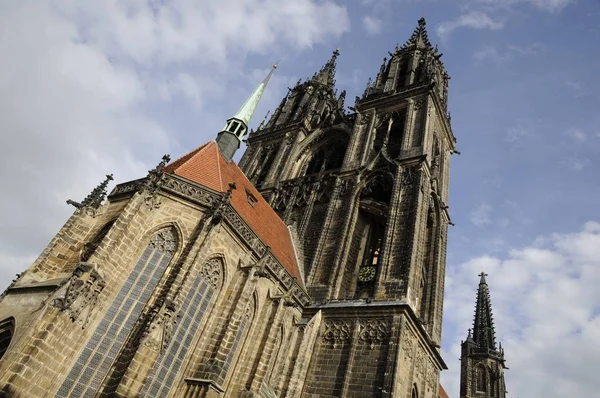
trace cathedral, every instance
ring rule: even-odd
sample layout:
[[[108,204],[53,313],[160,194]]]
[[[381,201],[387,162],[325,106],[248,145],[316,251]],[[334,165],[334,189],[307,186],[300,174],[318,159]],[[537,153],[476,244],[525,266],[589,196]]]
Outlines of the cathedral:
[[[442,321],[448,224],[449,165],[457,146],[447,108],[449,78],[437,49],[429,41],[423,18],[405,44],[394,49],[353,106],[346,106],[346,92],[335,89],[335,71],[339,50],[312,77],[291,87],[277,108],[252,132],[248,125],[275,67],[214,138],[173,162],[167,155],[143,178],[119,184],[107,195],[111,174],[81,202],[68,201],[76,210],[33,264],[15,279],[0,298],[0,397],[361,397],[448,398],[439,381],[440,372],[448,367],[441,354]],[[460,398],[505,398],[504,351],[496,342],[486,275],[481,273],[473,328],[462,345]],[[248,146],[238,165],[232,159],[243,141]]]

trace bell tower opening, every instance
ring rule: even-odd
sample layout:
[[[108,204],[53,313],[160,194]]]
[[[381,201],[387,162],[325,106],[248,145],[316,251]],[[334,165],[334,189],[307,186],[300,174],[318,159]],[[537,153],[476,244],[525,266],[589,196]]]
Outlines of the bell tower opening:
[[[305,175],[307,175],[320,173],[338,169],[342,166],[346,150],[346,146],[341,141],[334,141],[328,145],[324,145],[315,151],[307,166]]]
[[[359,217],[364,219],[366,224],[363,233],[365,244],[361,254],[362,259],[358,271],[357,276],[356,297],[361,299],[373,297],[373,285],[377,275],[380,266],[383,235],[385,228],[385,223],[383,218],[378,216],[361,211]]]

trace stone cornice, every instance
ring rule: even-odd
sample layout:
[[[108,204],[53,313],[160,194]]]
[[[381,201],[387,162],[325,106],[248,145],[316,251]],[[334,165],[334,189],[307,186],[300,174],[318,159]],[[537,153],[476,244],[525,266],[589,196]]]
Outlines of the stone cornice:
[[[416,95],[426,93],[429,89],[429,83],[423,82],[406,86],[396,90],[376,93],[368,95],[357,104],[356,108],[361,114],[365,110],[375,106],[379,108],[384,107],[387,103],[391,104],[397,104],[399,99],[407,99]]]

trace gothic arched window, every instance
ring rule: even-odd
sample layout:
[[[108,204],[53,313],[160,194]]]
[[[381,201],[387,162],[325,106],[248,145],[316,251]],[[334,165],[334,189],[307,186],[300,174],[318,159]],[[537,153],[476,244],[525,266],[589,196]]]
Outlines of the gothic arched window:
[[[0,359],[2,358],[10,345],[14,334],[15,322],[14,317],[10,317],[0,321]]]
[[[407,81],[408,69],[409,61],[405,56],[404,58],[400,60],[398,68],[397,81],[397,88],[401,88],[406,86],[407,85]]]
[[[387,151],[391,157],[395,158],[399,156],[402,147],[406,118],[406,107],[380,116],[378,124],[375,131],[375,136],[373,144],[374,151],[379,151],[386,143],[387,147]]]
[[[84,396],[95,395],[101,387],[99,381],[103,380],[108,373],[116,357],[134,326],[172,259],[179,245],[179,237],[174,227],[167,227],[156,232],[150,239],[145,248],[96,329],[57,393],[56,397],[67,397],[74,394]]]
[[[482,365],[481,365],[476,368],[476,391],[479,392],[486,392],[487,390],[486,370],[484,366]]]
[[[388,151],[389,155],[393,158],[397,158],[400,154],[402,143],[404,136],[405,125],[406,119],[406,109],[402,109],[395,112],[392,116],[392,121],[389,132],[388,145]]]
[[[176,376],[183,364],[185,355],[189,352],[192,341],[200,326],[202,320],[209,310],[223,284],[225,263],[221,257],[214,257],[203,263],[200,270],[182,304],[179,318],[165,351],[161,353],[154,365],[151,372],[142,389],[141,396],[148,396],[155,397],[166,396],[172,387]]]
[[[423,246],[424,251],[422,255],[421,272],[422,279],[420,284],[419,297],[421,301],[419,308],[423,317],[426,318],[432,314],[428,310],[431,303],[430,297],[433,284],[435,268],[436,268],[435,260],[438,248],[438,226],[439,214],[437,201],[434,195],[431,194],[427,211],[427,219],[425,227],[425,238]],[[430,318],[427,322],[433,321]]]
[[[314,152],[308,164],[305,175],[315,174],[341,168],[343,163],[346,151],[346,144],[337,140],[327,145],[322,146]]]

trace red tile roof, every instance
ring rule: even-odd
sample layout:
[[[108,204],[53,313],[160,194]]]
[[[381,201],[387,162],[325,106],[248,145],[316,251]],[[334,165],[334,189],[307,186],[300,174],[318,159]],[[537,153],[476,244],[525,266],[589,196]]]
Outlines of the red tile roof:
[[[233,192],[231,199],[231,204],[262,241],[271,248],[272,252],[285,267],[292,276],[297,278],[299,285],[302,283],[291,237],[288,228],[277,214],[264,199],[237,165],[233,162],[227,162],[221,154],[215,141],[211,141],[178,159],[165,167],[165,172],[172,173],[185,178],[219,192],[225,192],[228,188],[228,183],[235,182],[237,187]],[[257,201],[253,206],[247,201],[249,192]]]
[[[442,385],[440,383],[439,388],[439,398],[449,398],[449,397]]]

